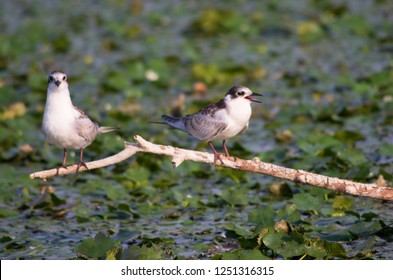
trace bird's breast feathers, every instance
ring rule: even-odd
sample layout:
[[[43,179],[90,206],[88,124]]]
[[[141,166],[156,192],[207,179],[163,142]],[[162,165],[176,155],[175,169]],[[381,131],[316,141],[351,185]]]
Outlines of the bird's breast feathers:
[[[219,135],[216,136],[214,140],[223,140],[228,139],[234,136],[247,130],[250,117],[251,117],[251,105],[243,102],[230,102],[225,108],[218,111],[217,112],[215,117],[226,123],[226,129],[222,131]]]
[[[97,129],[93,124],[91,129],[86,129],[89,133],[87,138],[85,135],[81,135],[80,130],[80,126],[89,126],[91,122],[83,112],[73,106],[71,101],[66,95],[62,95],[54,95],[49,97],[45,108],[43,124],[42,128],[46,139],[51,144],[63,148],[75,148],[73,149],[83,148],[92,142],[96,138],[90,135],[96,133]],[[77,120],[81,120],[82,125],[78,125],[79,121]]]

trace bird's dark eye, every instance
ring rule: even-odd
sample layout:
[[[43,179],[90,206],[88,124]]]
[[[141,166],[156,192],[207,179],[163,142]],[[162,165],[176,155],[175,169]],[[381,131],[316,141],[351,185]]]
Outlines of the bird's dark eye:
[[[53,76],[49,76],[48,79],[49,82],[53,82],[54,80]]]
[[[67,76],[65,74],[63,77],[63,81],[66,81],[67,80]]]
[[[243,91],[239,92],[238,91],[238,96],[244,96],[245,92]]]

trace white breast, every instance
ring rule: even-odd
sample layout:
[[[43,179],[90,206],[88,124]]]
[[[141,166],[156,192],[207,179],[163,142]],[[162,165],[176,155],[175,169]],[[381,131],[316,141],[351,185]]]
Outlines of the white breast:
[[[75,120],[79,117],[80,113],[75,110],[71,101],[68,90],[63,90],[61,91],[57,91],[47,95],[47,99],[45,108],[42,128],[46,138],[46,141],[51,144],[61,148],[71,148],[76,149],[83,148],[85,145],[83,140],[77,133],[75,129]]]
[[[219,117],[227,123],[227,128],[221,133],[211,140],[225,140],[233,137],[238,134],[244,129],[248,127],[249,120],[251,116],[251,108],[250,104],[247,100],[241,99],[235,99],[227,102],[227,106],[226,110],[222,110]]]

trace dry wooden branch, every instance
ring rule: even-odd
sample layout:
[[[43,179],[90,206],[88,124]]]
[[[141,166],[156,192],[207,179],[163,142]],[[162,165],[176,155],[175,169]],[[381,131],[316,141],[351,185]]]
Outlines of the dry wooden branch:
[[[183,149],[171,146],[159,145],[149,142],[138,135],[134,137],[136,143],[125,142],[125,149],[119,153],[104,159],[86,163],[89,170],[103,167],[115,164],[125,160],[130,157],[139,152],[149,153],[169,156],[172,157],[172,162],[175,167],[179,166],[182,162],[187,160],[217,165],[229,168],[263,174],[300,183],[314,186],[348,194],[387,200],[393,200],[393,189],[383,184],[377,183],[367,184],[354,182],[347,180],[316,174],[304,171],[287,168],[276,165],[263,162],[256,158],[249,160],[245,160],[237,158],[226,158],[222,156],[222,161],[214,162],[214,155],[209,153]],[[57,175],[61,176],[77,172],[77,166],[76,164],[64,169],[54,169],[41,171],[30,174],[30,179],[40,178],[44,180]],[[87,171],[83,167],[78,172]]]

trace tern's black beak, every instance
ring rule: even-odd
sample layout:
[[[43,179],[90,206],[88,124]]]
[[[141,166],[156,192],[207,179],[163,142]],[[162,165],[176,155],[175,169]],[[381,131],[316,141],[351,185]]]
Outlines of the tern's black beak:
[[[246,97],[247,99],[253,102],[259,103],[263,103],[262,102],[252,97],[259,96],[263,96],[262,94],[256,93],[253,92],[252,95]]]
[[[59,87],[61,83],[61,81],[57,80],[54,82],[57,87]]]

